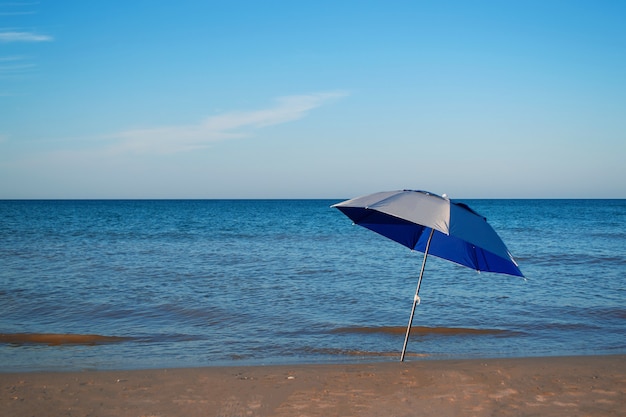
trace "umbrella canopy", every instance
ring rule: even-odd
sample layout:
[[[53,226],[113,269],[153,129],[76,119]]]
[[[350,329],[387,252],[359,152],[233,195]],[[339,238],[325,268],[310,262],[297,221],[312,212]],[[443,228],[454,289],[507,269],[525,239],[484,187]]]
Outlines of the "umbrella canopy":
[[[425,252],[431,230],[434,230],[428,254],[435,256],[481,271],[502,273],[517,276],[523,276],[514,259],[498,235],[482,216],[463,203],[458,203],[432,193],[421,191],[404,190],[400,191],[381,192],[349,200],[333,205],[351,219],[354,223],[367,228],[414,250]]]
[[[523,276],[517,264],[501,239],[483,217],[466,205],[426,191],[401,190],[376,193],[352,199],[333,205],[357,224],[378,233],[411,249],[425,252],[421,270],[401,359],[403,360],[414,312],[415,305],[419,303],[419,291],[427,255],[432,255],[481,271],[501,273],[516,276]]]

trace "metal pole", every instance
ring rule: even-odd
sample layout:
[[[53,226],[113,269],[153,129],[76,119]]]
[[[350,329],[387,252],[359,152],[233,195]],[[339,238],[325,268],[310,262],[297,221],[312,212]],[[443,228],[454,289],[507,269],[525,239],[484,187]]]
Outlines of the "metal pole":
[[[416,306],[419,300],[419,292],[425,267],[430,245],[434,231],[432,228],[427,242],[422,264],[414,298],[410,317],[406,333],[402,351],[400,360],[403,362],[404,360],[406,349],[408,342],[413,319]]]

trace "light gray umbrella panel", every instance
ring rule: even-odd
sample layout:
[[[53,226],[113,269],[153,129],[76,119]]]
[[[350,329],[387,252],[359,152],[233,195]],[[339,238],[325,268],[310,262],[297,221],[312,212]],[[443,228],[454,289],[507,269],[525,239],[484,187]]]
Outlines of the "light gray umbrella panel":
[[[517,276],[523,276],[517,264],[501,239],[484,218],[466,205],[429,192],[409,190],[381,192],[351,199],[331,206],[338,209],[355,223],[395,241],[413,250],[424,252],[423,260],[401,357],[403,361],[405,353],[415,309],[419,301],[419,292],[427,256],[433,255],[479,271],[502,273]]]

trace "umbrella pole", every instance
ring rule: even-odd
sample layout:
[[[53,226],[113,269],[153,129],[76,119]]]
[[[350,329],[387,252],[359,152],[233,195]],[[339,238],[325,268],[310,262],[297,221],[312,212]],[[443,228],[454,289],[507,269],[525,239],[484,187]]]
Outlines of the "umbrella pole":
[[[400,359],[403,363],[409,338],[415,310],[416,306],[419,301],[419,292],[425,267],[430,245],[434,231],[432,228],[427,242],[422,264],[414,298],[410,317],[406,333],[402,351]]]

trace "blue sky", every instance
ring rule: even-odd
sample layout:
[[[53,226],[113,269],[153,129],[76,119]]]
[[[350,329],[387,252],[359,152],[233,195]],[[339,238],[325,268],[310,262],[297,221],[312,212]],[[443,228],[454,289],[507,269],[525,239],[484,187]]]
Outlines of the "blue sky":
[[[0,198],[347,198],[376,191],[408,188],[423,189],[457,198],[626,198],[626,2],[618,1],[246,1],[34,1],[0,0]]]

